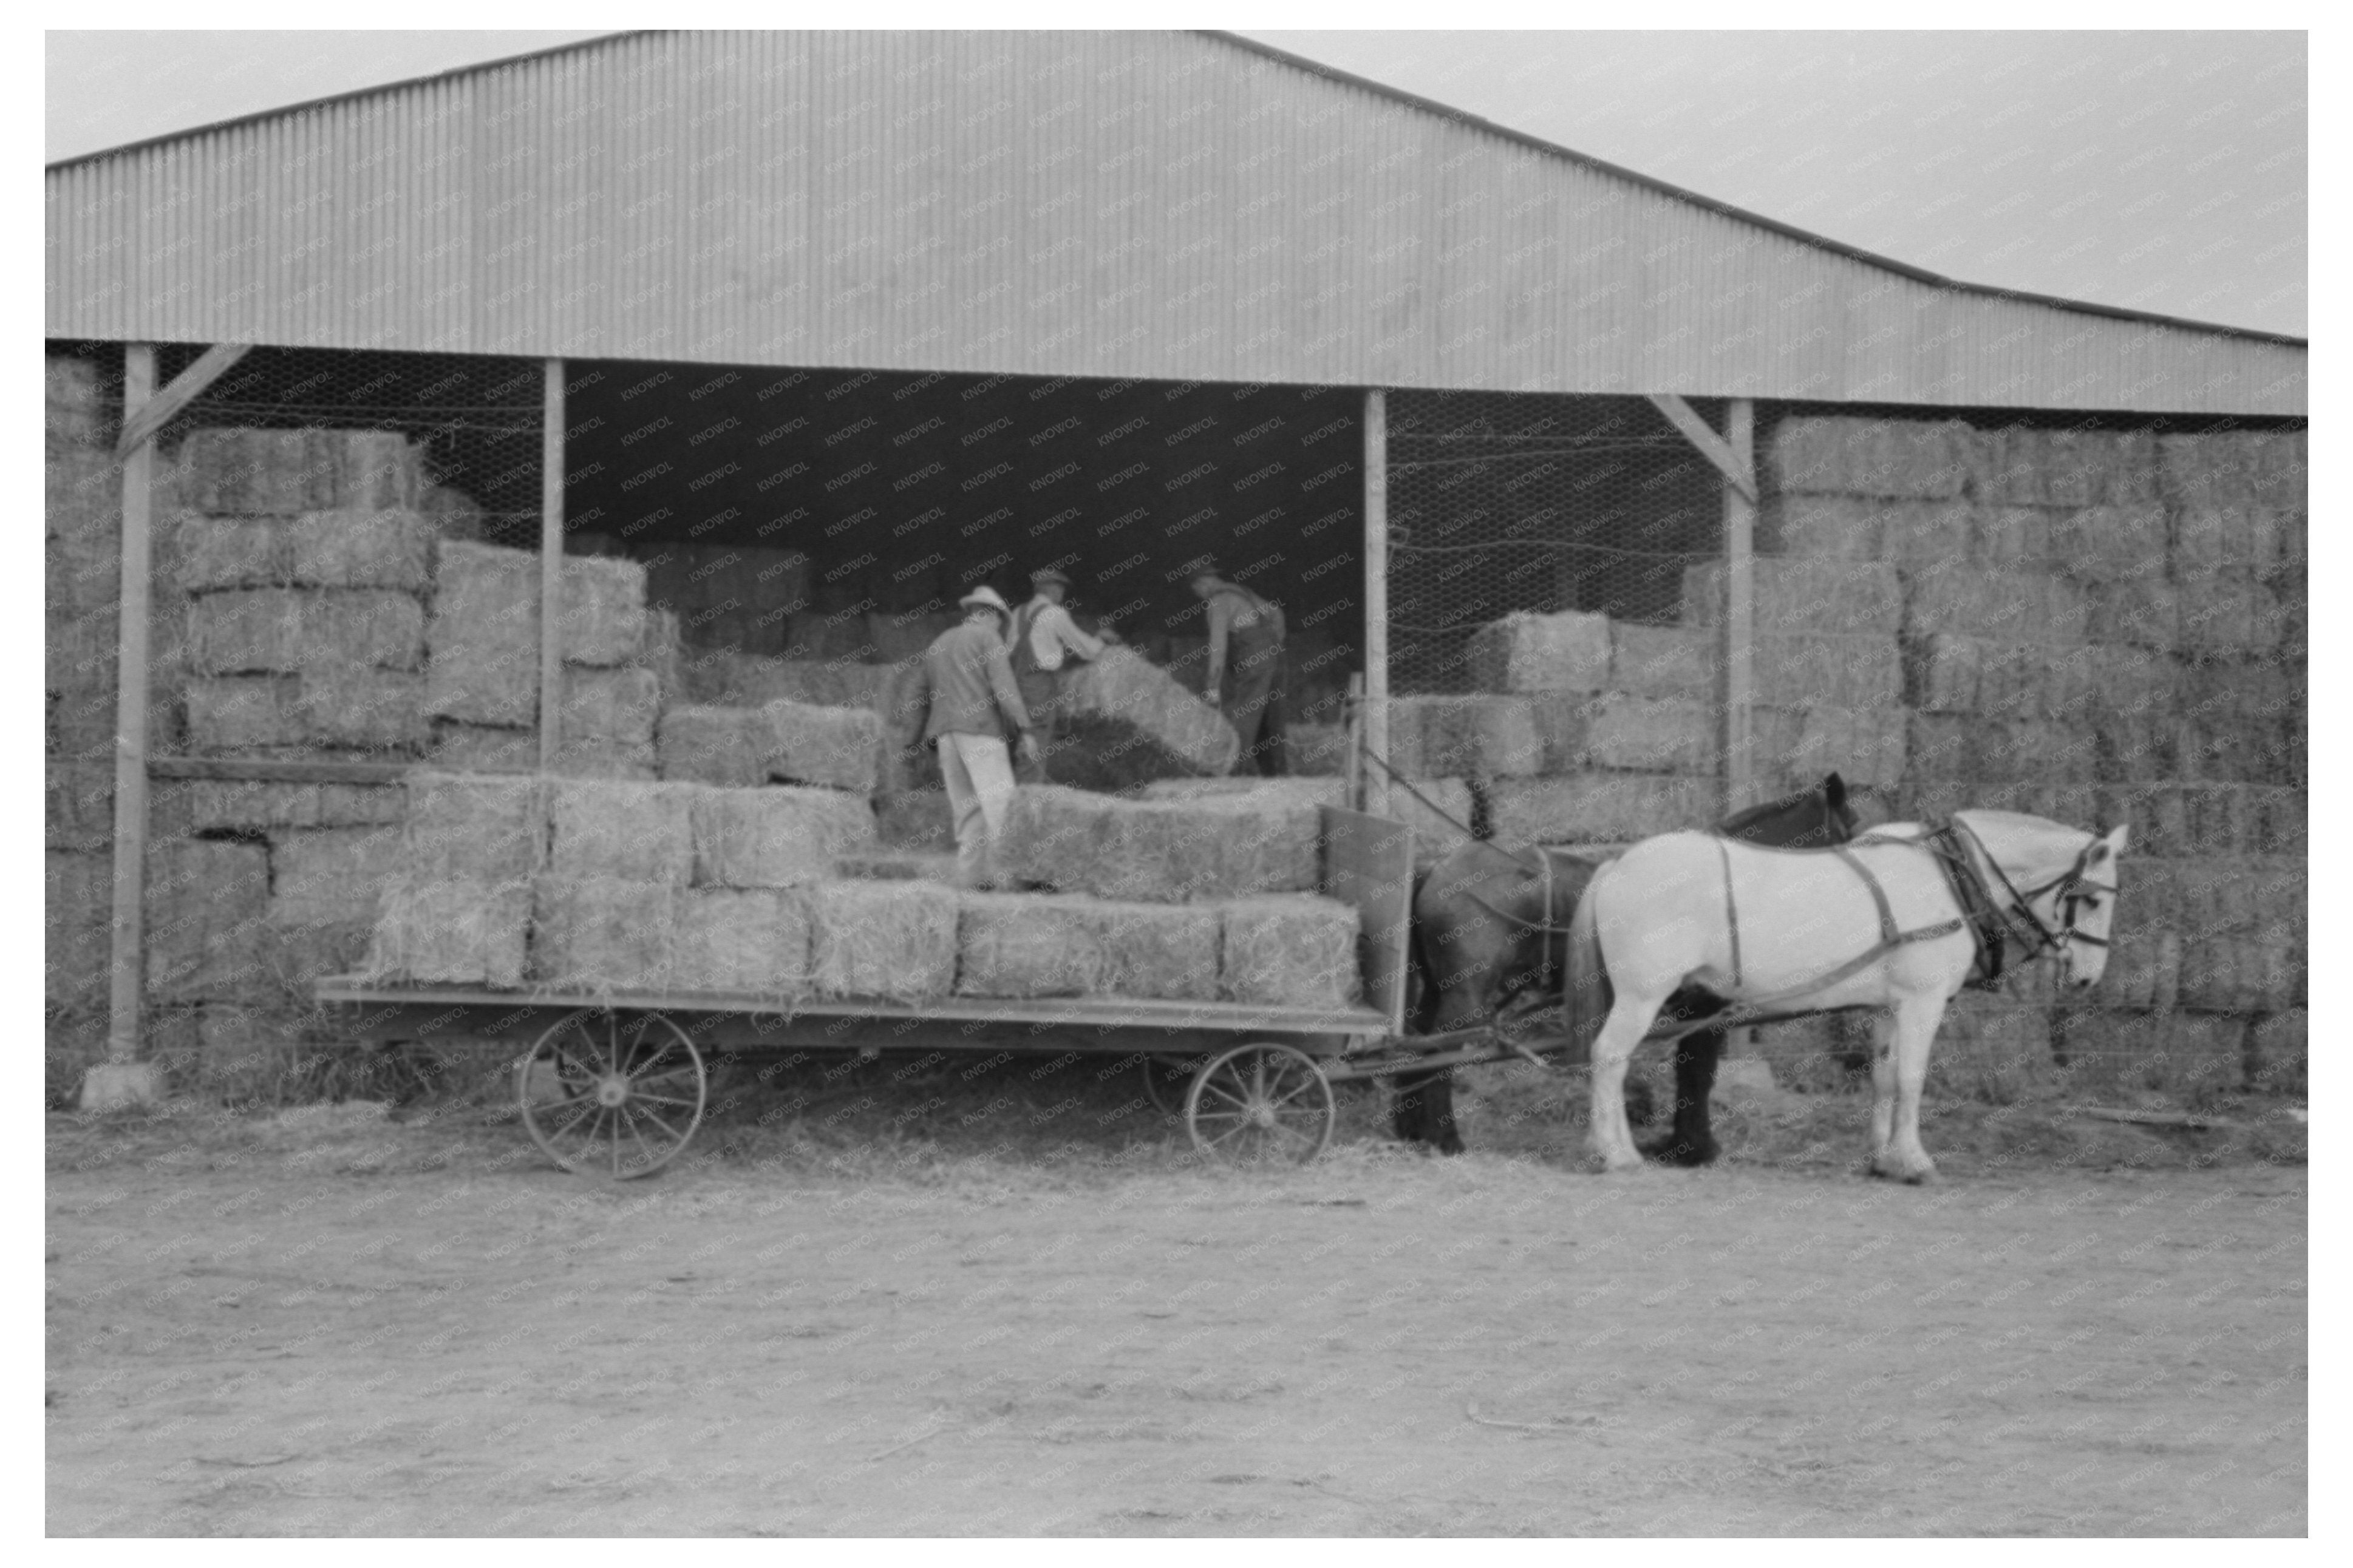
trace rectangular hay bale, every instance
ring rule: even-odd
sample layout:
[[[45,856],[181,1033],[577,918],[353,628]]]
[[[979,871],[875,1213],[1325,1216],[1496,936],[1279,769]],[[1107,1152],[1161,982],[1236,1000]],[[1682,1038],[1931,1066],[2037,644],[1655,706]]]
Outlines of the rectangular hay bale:
[[[1241,899],[1224,903],[1219,992],[1229,1001],[1267,1005],[1339,1007],[1360,1000],[1359,918],[1355,909],[1333,900],[1303,895]]]
[[[381,890],[407,868],[406,835],[401,826],[379,826],[364,827],[296,828],[273,832],[269,847],[270,891],[268,915],[280,925],[374,921]]]
[[[553,987],[600,994],[617,990],[661,990],[672,987],[678,964],[681,907],[687,891],[680,883],[597,875],[573,877],[548,874],[532,883],[532,926],[528,969],[533,981]]]
[[[1713,772],[1719,766],[1720,748],[1719,719],[1712,704],[1691,699],[1648,699],[1613,694],[1593,700],[1588,706],[1585,755],[1592,766],[1613,770],[1697,773]]]
[[[549,829],[548,869],[558,879],[604,879],[686,886],[693,880],[696,858],[691,809],[703,790],[697,785],[617,780],[561,778],[548,781],[544,792]]]
[[[694,883],[707,887],[772,888],[800,886],[826,879],[837,857],[872,847],[876,841],[874,816],[867,799],[836,791],[783,786],[740,788],[680,786],[691,789],[690,809]]]
[[[515,990],[523,985],[532,908],[530,883],[465,879],[441,879],[414,874],[396,879],[385,889],[364,971],[366,979],[377,982],[477,985],[491,989]]]
[[[863,708],[818,707],[779,700],[760,708],[758,722],[749,731],[765,778],[786,784],[836,788],[867,795],[874,792],[884,731],[881,715]]]
[[[539,562],[534,553],[467,542],[445,541],[438,546],[431,615],[427,626],[429,713],[483,725],[522,727],[536,724],[538,713],[539,640],[537,619]]]
[[[1072,752],[1093,763],[1095,772],[1121,784],[1164,776],[1221,775],[1233,769],[1241,742],[1223,715],[1128,647],[1113,647],[1064,675],[1060,697]]]
[[[1000,872],[1027,882],[1106,898],[1170,902],[1314,889],[1318,883],[1319,844],[1314,804],[1293,795],[1261,796],[1254,793],[1178,801],[1124,800],[1058,786],[1020,786],[995,847]]]
[[[1680,697],[1708,700],[1716,697],[1720,637],[1712,631],[1681,626],[1659,626],[1627,621],[1612,622],[1612,651],[1609,689],[1643,697]]]
[[[1608,681],[1611,651],[1609,621],[1606,615],[1574,611],[1543,615],[1522,611],[1479,626],[1467,644],[1473,688],[1490,693],[1601,690]]]
[[[1801,633],[1895,634],[1903,625],[1905,606],[1902,581],[1895,567],[1883,563],[1818,560],[1795,557],[1758,557],[1751,563],[1754,590],[1753,626],[1757,633]],[[1723,625],[1728,568],[1721,562],[1710,561],[1686,566],[1683,581],[1683,621],[1685,626],[1714,627]]]
[[[1101,991],[1111,995],[1157,1000],[1213,1001],[1219,997],[1223,916],[1215,905],[1167,905],[1087,900],[1081,902],[1082,918],[1103,952],[1104,964]]]
[[[1677,829],[1705,827],[1719,816],[1720,787],[1715,779],[1658,773],[1596,773],[1553,778],[1501,780],[1488,786],[1489,836],[1493,841],[1509,845],[1623,843]]]
[[[2070,580],[2042,573],[1990,571],[1956,561],[1917,564],[1905,570],[1902,625],[1905,637],[1919,637],[1940,632],[1957,632],[2014,644],[2068,647],[2087,640],[2087,608],[2082,587]]]
[[[547,858],[547,817],[543,786],[533,780],[418,770],[406,775],[403,850],[408,874],[427,881],[445,881],[470,879],[502,883],[525,881],[538,872]]]
[[[957,994],[1013,998],[1091,995],[1108,990],[1109,963],[1095,922],[1088,914],[1091,900],[1068,896],[967,892],[959,900]]]
[[[561,712],[556,770],[568,774],[650,779],[656,775],[655,733],[659,710],[659,681],[653,671],[643,668],[604,668],[567,665],[563,668],[564,698]]]
[[[354,510],[307,512],[286,523],[267,525],[281,538],[287,581],[298,585],[329,588],[377,588],[421,595],[430,584],[436,528],[433,520],[419,511],[394,510]]]
[[[695,888],[681,893],[678,906],[679,923],[672,975],[679,989],[746,993],[765,998],[792,998],[807,994],[812,984],[812,931],[807,906],[799,894],[782,889]]]
[[[754,728],[761,716],[758,710],[730,707],[682,705],[667,708],[659,719],[656,746],[659,773],[665,779],[691,781],[719,786],[754,787],[766,780],[761,748],[754,739]]]
[[[639,563],[620,558],[566,555],[562,566],[559,595],[559,640],[563,658],[569,664],[601,668],[619,666],[636,656],[644,641],[647,628],[646,570]]]
[[[1768,489],[1786,494],[1806,492],[1921,499],[1947,499],[1960,495],[1972,467],[1972,430],[1963,422],[1873,418],[1851,416],[1800,416],[1783,418],[1772,426],[1759,466]]]
[[[807,889],[813,937],[813,981],[819,994],[835,997],[870,996],[912,1001],[949,994],[956,975],[959,910],[955,894],[935,884],[914,880],[834,881],[818,883]]]
[[[285,521],[275,518],[218,517],[184,511],[167,521],[178,542],[178,561],[174,577],[178,587],[189,593],[289,585],[293,582],[291,547]]]

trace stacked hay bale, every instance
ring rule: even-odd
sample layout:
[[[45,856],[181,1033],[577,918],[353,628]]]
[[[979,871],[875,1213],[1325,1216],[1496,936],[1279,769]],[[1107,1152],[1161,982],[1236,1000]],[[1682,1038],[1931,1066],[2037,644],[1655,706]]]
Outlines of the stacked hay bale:
[[[2085,1095],[2156,1091],[2193,1101],[2250,1083],[2300,1087],[2303,1069],[2306,679],[2305,436],[2299,431],[1977,428],[1964,423],[1808,416],[1783,420],[1765,443],[1760,539],[1784,571],[1893,570],[1901,587],[1901,689],[1880,708],[1905,726],[1898,814],[1934,819],[1967,805],[2022,810],[2085,827],[2129,823],[2133,835],[2108,976],[2089,1000],[2056,998],[2035,971],[2001,996],[1972,999],[1947,1037],[1940,1081],[1992,1094],[2063,1082]],[[1757,680],[1767,680],[1761,616]]]
[[[432,758],[443,768],[527,772],[538,766],[540,560],[537,553],[472,542],[448,542],[438,551],[427,635],[425,710],[432,722]],[[626,559],[567,555],[561,568],[559,628],[564,685],[555,771],[567,775],[649,779],[655,776],[655,734],[660,702],[660,681],[649,663],[645,567]]]

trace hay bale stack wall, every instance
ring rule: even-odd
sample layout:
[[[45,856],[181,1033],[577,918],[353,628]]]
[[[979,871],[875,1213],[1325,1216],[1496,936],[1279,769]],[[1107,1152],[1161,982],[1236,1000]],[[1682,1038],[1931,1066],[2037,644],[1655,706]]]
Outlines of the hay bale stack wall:
[[[2158,1091],[2194,1100],[2240,1084],[2302,1084],[2306,994],[2306,437],[2300,432],[1980,427],[1960,421],[1788,416],[1761,440],[1752,721],[1759,794],[1803,788],[1834,767],[1868,796],[1874,817],[1936,817],[1970,804],[2026,811],[2088,827],[2130,822],[2134,836],[2111,970],[2095,995],[2063,1005],[2039,974],[1956,1006],[1936,1074],[1948,1091],[2005,1095],[2070,1083],[2086,1096]],[[1500,839],[1612,842],[1706,822],[1718,813],[1720,563],[1687,569],[1680,626],[1608,622],[1609,664],[1599,677],[1590,615],[1517,616],[1484,629],[1469,647],[1484,694],[1393,700],[1392,762],[1410,777],[1467,777],[1485,831]],[[1826,1085],[1862,1060],[1863,1040],[1848,1026],[1831,1021],[1764,1033],[1789,1078]]]

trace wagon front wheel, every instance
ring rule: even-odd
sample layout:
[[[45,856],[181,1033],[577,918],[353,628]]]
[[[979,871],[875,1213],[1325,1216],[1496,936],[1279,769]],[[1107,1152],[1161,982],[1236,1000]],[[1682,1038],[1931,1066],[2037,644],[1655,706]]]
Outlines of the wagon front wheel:
[[[547,1029],[517,1064],[516,1090],[523,1122],[533,1141],[557,1164],[569,1171],[618,1180],[644,1176],[668,1163],[691,1140],[707,1104],[708,1075],[701,1054],[689,1036],[664,1014],[645,1014],[625,1020],[618,1013],[591,1010],[572,1014]]]
[[[1147,1096],[1154,1108],[1164,1116],[1176,1116],[1184,1112],[1188,1084],[1195,1075],[1196,1062],[1193,1058],[1145,1056],[1139,1061]]]
[[[1185,1116],[1193,1144],[1202,1154],[1222,1164],[1252,1166],[1306,1163],[1327,1145],[1337,1118],[1332,1087],[1315,1060],[1293,1047],[1272,1044],[1252,1044],[1235,1047],[1211,1058],[1198,1071],[1186,1098]]]

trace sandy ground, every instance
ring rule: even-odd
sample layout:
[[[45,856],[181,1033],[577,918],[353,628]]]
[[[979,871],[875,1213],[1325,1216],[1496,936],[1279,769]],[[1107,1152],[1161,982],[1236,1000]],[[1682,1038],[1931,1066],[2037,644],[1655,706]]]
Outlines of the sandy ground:
[[[1346,1136],[1314,1166],[1263,1176],[1195,1169],[1168,1130],[1041,1160],[1017,1137],[1022,1108],[997,1106],[997,1145],[900,1143],[858,1165],[740,1138],[651,1181],[605,1186],[562,1174],[480,1113],[404,1124],[343,1116],[49,1126],[47,1528],[52,1534],[1076,1534],[2301,1533],[2306,1527],[2306,1173],[2294,1162],[2140,1170],[1951,1156],[1943,1185],[1916,1190],[1859,1179],[1841,1162],[1744,1162],[1712,1171],[1599,1178],[1542,1149],[1426,1160],[1383,1142],[1358,1104]]]

